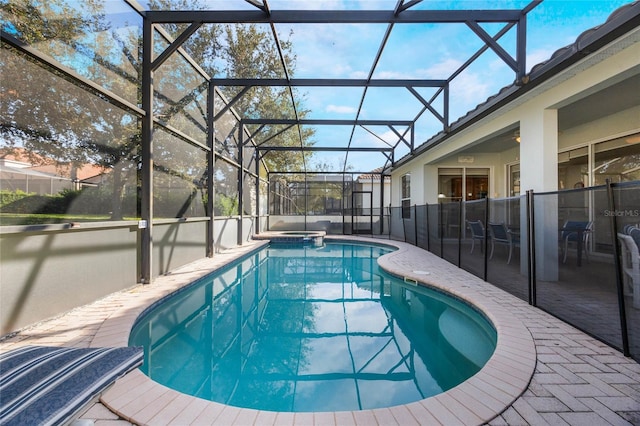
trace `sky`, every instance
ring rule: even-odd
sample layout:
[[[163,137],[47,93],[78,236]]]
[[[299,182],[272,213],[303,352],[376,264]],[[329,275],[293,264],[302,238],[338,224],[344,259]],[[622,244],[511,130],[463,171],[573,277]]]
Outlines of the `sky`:
[[[374,79],[446,79],[485,44],[466,24],[395,24],[375,69],[371,69],[388,24],[305,24],[292,25],[276,24],[276,30],[281,40],[291,40],[297,60],[292,73],[295,78],[318,78],[365,79],[371,72]],[[556,50],[573,43],[582,32],[605,22],[610,13],[629,1],[581,0],[544,0],[527,14],[526,71],[550,58]],[[415,118],[423,107],[416,97],[405,88],[369,88],[363,100],[363,88],[298,88],[304,96],[304,106],[311,111],[308,119],[392,119],[405,120]],[[514,82],[516,73],[490,48],[453,80],[450,86],[450,123]],[[397,125],[394,130],[387,127],[316,126],[315,145],[319,147],[340,146],[378,146],[385,147],[396,144],[407,128]],[[393,10],[398,0],[267,0],[271,10],[311,9],[316,10]],[[522,9],[531,1],[484,0],[454,1],[423,0],[409,10],[435,10]],[[416,123],[414,139],[416,147],[442,130],[443,124],[432,114],[427,112],[420,115]],[[350,170],[365,172],[383,165],[386,159],[381,153],[352,153],[347,161]],[[256,10],[254,6],[243,0],[206,0],[211,9]],[[330,154],[315,154],[316,161],[332,164],[336,170],[342,170],[345,158],[334,152]],[[516,44],[514,27],[499,40],[500,46],[514,58]],[[482,23],[481,27],[492,36],[505,27],[504,23],[488,24]],[[416,88],[419,94],[429,101],[436,92],[434,88]],[[433,99],[432,107],[442,115],[443,96]],[[402,143],[396,154],[396,159],[407,153],[409,148]]]

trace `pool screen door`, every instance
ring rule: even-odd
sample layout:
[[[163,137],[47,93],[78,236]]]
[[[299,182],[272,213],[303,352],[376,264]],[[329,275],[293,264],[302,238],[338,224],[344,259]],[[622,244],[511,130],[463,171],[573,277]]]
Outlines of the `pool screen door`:
[[[352,224],[352,234],[372,234],[373,223],[372,204],[373,199],[371,191],[353,191],[352,196],[352,216],[351,220]]]

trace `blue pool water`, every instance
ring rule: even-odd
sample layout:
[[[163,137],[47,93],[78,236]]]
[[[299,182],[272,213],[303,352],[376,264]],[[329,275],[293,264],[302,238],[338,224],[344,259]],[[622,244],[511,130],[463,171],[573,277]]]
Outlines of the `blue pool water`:
[[[202,280],[164,301],[145,314],[132,330],[130,344],[145,346],[143,371],[155,381],[184,393],[230,405],[265,410],[291,412],[356,410],[384,407],[413,402],[448,390],[475,374],[495,350],[496,332],[484,317],[469,306],[440,292],[408,284],[381,271],[375,259],[391,250],[382,246],[328,243],[321,247],[300,246],[268,247]]]

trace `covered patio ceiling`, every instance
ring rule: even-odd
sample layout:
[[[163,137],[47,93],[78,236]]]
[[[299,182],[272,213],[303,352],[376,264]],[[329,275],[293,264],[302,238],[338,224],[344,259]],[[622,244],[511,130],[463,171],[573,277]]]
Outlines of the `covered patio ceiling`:
[[[617,82],[609,82],[610,84],[603,87],[593,87],[593,92],[565,105],[559,105],[558,110],[558,131],[562,133],[570,129],[634,107],[638,101],[637,91],[640,86],[640,74],[633,74]],[[502,129],[499,133],[490,135],[469,145],[458,151],[453,151],[448,155],[452,158],[461,154],[499,153],[518,146],[519,127],[517,123]],[[621,74],[622,78],[628,74]],[[594,109],[594,105],[599,106]]]
[[[365,173],[382,166],[382,173],[387,173],[398,159],[414,152],[415,148],[435,134],[449,132],[451,122],[476,106],[478,101],[469,102],[464,92],[474,90],[465,74],[490,67],[493,75],[504,75],[502,85],[526,83],[526,31],[527,14],[540,4],[540,0],[530,2],[522,9],[463,10],[432,10],[423,0],[399,0],[387,10],[312,10],[313,2],[303,2],[300,10],[283,10],[273,9],[267,0],[224,1],[224,10],[148,10],[143,13],[150,28],[167,24],[180,24],[183,32],[150,63],[153,72],[205,24],[256,25],[272,35],[272,55],[277,55],[281,68],[277,78],[255,75],[219,75],[208,77],[214,86],[234,89],[227,109],[244,97],[251,97],[253,89],[263,87],[283,87],[290,104],[287,115],[241,117],[245,145],[252,144],[260,157],[276,152],[288,151],[302,153],[304,172],[315,171],[309,155],[324,155],[332,169],[324,172]],[[323,51],[306,52],[294,75],[282,45],[283,34],[295,34],[291,41],[303,44],[293,52],[303,52],[309,38],[320,39]],[[293,132],[299,142],[295,146],[282,146],[273,134]],[[330,60],[334,65],[329,71],[314,64],[314,60]],[[454,37],[448,29],[464,27],[465,38]],[[303,127],[313,127],[314,140],[305,140]],[[463,53],[471,46],[472,55]],[[224,111],[216,111],[216,119]]]

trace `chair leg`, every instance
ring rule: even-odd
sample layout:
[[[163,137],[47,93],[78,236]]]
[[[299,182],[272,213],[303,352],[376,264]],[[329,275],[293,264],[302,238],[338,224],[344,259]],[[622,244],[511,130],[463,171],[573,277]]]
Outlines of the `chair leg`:
[[[473,253],[475,244],[475,238],[472,238],[472,245],[470,253],[471,254]]]
[[[627,271],[623,271],[623,295],[626,296],[633,296],[633,282],[632,277]]]
[[[491,252],[489,258],[490,259],[492,259],[494,253],[494,249],[495,245],[493,240],[492,238],[491,245]]]
[[[583,245],[584,252],[587,263],[591,263],[590,262],[588,251],[588,243],[586,242],[584,242]]]
[[[510,264],[511,259],[512,255],[513,247],[510,243],[509,245],[509,252],[507,264]]]
[[[565,239],[564,244],[564,250],[563,263],[566,263],[568,248],[568,241],[569,240]]]

